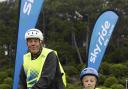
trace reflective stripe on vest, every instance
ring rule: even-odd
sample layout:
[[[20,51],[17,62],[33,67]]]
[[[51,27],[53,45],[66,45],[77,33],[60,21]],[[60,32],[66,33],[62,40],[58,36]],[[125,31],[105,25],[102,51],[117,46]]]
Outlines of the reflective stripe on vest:
[[[33,60],[31,60],[31,53],[28,53],[24,55],[24,61],[23,65],[24,67],[25,73],[27,77],[26,82],[27,80],[27,88],[31,88],[35,83],[37,83],[41,75],[44,63],[48,54],[53,51],[53,50],[45,48],[44,47],[40,55],[37,59]],[[64,71],[59,61],[59,64],[60,68],[62,74],[63,72],[63,74],[62,78],[65,85],[66,87],[66,79]],[[55,51],[54,52],[57,54]]]

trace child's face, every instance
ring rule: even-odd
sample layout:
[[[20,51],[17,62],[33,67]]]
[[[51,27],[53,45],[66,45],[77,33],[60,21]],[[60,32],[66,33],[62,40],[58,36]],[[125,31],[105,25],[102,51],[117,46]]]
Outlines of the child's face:
[[[85,89],[94,89],[96,85],[97,80],[95,76],[89,75],[85,76],[84,76],[82,80],[83,85]]]

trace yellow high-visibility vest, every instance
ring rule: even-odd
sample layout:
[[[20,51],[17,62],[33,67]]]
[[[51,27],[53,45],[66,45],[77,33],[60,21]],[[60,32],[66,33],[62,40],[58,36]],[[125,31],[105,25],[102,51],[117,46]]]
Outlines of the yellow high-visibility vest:
[[[35,60],[31,60],[31,53],[30,52],[24,55],[24,58],[23,65],[27,79],[26,78],[27,84],[27,88],[31,88],[35,83],[37,83],[41,76],[42,71],[44,63],[49,53],[53,51],[57,56],[57,52],[53,50],[47,48],[43,48],[43,49],[39,57]],[[61,73],[63,74],[62,77],[63,82],[66,87],[66,76],[62,66],[60,63],[59,59],[58,62],[59,60],[59,65]]]

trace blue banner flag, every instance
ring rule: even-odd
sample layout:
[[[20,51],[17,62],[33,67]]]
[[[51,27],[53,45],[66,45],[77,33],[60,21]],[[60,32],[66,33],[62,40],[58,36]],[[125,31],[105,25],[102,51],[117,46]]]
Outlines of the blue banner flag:
[[[89,48],[88,59],[88,67],[90,67],[94,68],[98,71],[100,65],[104,55],[106,48],[108,44],[113,31],[117,23],[119,18],[118,14],[114,11],[110,10],[103,12],[99,17],[96,22],[94,26],[93,31],[91,37]]]
[[[20,71],[22,63],[23,63],[23,56],[24,54],[27,50],[27,48],[25,40],[25,33],[28,29],[33,28],[35,27],[40,13],[42,6],[42,5],[44,1],[45,0],[21,0],[20,3],[20,9],[19,24],[18,36],[17,49],[16,56],[15,69],[14,78],[13,89],[17,89],[18,88],[19,76]]]

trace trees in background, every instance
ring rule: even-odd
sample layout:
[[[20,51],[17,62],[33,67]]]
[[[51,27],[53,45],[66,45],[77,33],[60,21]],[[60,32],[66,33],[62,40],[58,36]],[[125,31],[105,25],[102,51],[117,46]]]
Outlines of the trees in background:
[[[117,28],[114,32],[107,49],[104,57],[103,62],[100,68],[100,78],[99,85],[103,85],[112,89],[116,88],[117,86],[112,84],[114,83],[121,87],[120,89],[125,85],[125,80],[127,77],[128,73],[127,69],[128,69],[128,35],[128,12],[127,14],[128,6],[128,2],[125,0],[112,0],[114,1],[106,0],[93,0],[45,0],[44,6],[41,12],[38,23],[37,24],[37,28],[41,29],[44,33],[46,46],[53,49],[57,50],[58,52],[59,57],[67,73],[67,77],[69,85],[68,89],[74,89],[74,87],[80,88],[81,87],[79,79],[79,74],[81,70],[85,65],[87,61],[87,49],[92,29],[94,23],[99,14],[103,11],[107,9],[113,9],[117,11],[120,15],[120,20],[118,24]],[[18,0],[15,1],[17,2],[13,3],[0,3],[0,69],[0,75],[2,75],[2,79],[0,76],[0,87],[5,87],[5,86],[9,87],[8,85],[12,81],[14,64],[15,62],[15,54],[17,37],[18,27]],[[111,82],[109,81],[114,81],[113,83],[109,84]],[[5,70],[4,72],[2,71]]]

